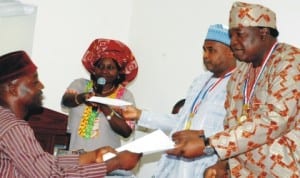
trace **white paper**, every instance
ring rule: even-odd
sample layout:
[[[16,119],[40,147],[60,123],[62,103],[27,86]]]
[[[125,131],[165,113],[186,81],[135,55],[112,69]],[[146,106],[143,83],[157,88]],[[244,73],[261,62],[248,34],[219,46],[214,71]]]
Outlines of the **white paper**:
[[[156,131],[137,139],[131,142],[116,149],[116,151],[120,152],[126,150],[137,153],[143,153],[143,155],[145,155],[157,152],[163,151],[174,148],[174,143],[165,133],[160,130],[156,130]],[[109,159],[115,156],[115,154],[111,153],[106,153],[103,157],[104,161]]]
[[[123,106],[132,105],[132,103],[122,100],[118,99],[114,99],[105,97],[92,96],[94,97],[89,98],[87,101],[99,103],[115,106]]]

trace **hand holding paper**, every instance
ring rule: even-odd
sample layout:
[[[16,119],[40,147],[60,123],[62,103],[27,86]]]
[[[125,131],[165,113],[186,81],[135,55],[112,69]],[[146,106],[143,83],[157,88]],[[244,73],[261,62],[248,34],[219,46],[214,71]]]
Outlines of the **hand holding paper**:
[[[117,153],[116,157],[112,158],[113,159],[106,160],[107,170],[107,172],[110,172],[110,170],[114,170],[118,169],[125,170],[130,170],[134,168],[139,161],[142,156],[142,153],[135,153],[128,151],[124,151]]]
[[[118,99],[115,99],[104,97],[93,96],[86,101],[94,102],[99,103],[100,103],[113,106],[123,106],[132,105],[132,103],[122,100]]]
[[[174,144],[172,140],[164,133],[160,130],[157,130],[153,132],[125,145],[115,149],[119,152],[126,150],[137,153],[143,153],[143,155],[144,155],[161,151],[163,151],[174,148]],[[115,156],[116,155],[112,153],[108,153],[103,156],[104,161],[109,159]]]

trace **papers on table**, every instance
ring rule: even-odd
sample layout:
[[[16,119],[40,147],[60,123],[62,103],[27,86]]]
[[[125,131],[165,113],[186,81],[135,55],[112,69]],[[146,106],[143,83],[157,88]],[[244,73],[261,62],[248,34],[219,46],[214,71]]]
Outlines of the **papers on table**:
[[[116,149],[119,152],[126,150],[137,153],[143,153],[143,155],[145,155],[157,152],[163,151],[174,148],[174,143],[165,133],[160,130],[156,130],[156,131],[137,139],[131,142]],[[111,153],[107,153],[103,156],[103,160],[105,161],[115,156],[116,155]]]
[[[123,106],[132,105],[132,103],[122,100],[118,99],[114,99],[105,97],[92,96],[94,97],[89,98],[87,101],[99,103],[115,106]]]

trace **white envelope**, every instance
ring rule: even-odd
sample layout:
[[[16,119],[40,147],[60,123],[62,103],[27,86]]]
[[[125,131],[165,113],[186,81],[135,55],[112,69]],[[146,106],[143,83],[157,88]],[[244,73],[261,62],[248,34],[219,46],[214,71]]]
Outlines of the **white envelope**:
[[[163,151],[174,148],[174,143],[165,133],[160,130],[157,130],[153,132],[135,140],[131,142],[116,149],[119,152],[126,150],[137,153],[143,153],[143,155],[145,155],[157,152]],[[115,156],[115,154],[111,153],[107,153],[103,155],[103,160],[105,161]]]
[[[132,103],[122,100],[118,99],[114,99],[105,97],[94,96],[90,98],[87,101],[99,103],[115,106],[123,106],[132,105]]]

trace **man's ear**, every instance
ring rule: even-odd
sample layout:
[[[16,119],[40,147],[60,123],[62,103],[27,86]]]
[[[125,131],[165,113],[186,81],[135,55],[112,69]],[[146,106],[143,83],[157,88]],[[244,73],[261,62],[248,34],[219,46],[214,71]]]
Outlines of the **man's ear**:
[[[11,95],[15,96],[19,93],[17,91],[18,83],[15,79],[14,81],[9,82],[7,86],[8,93]]]

